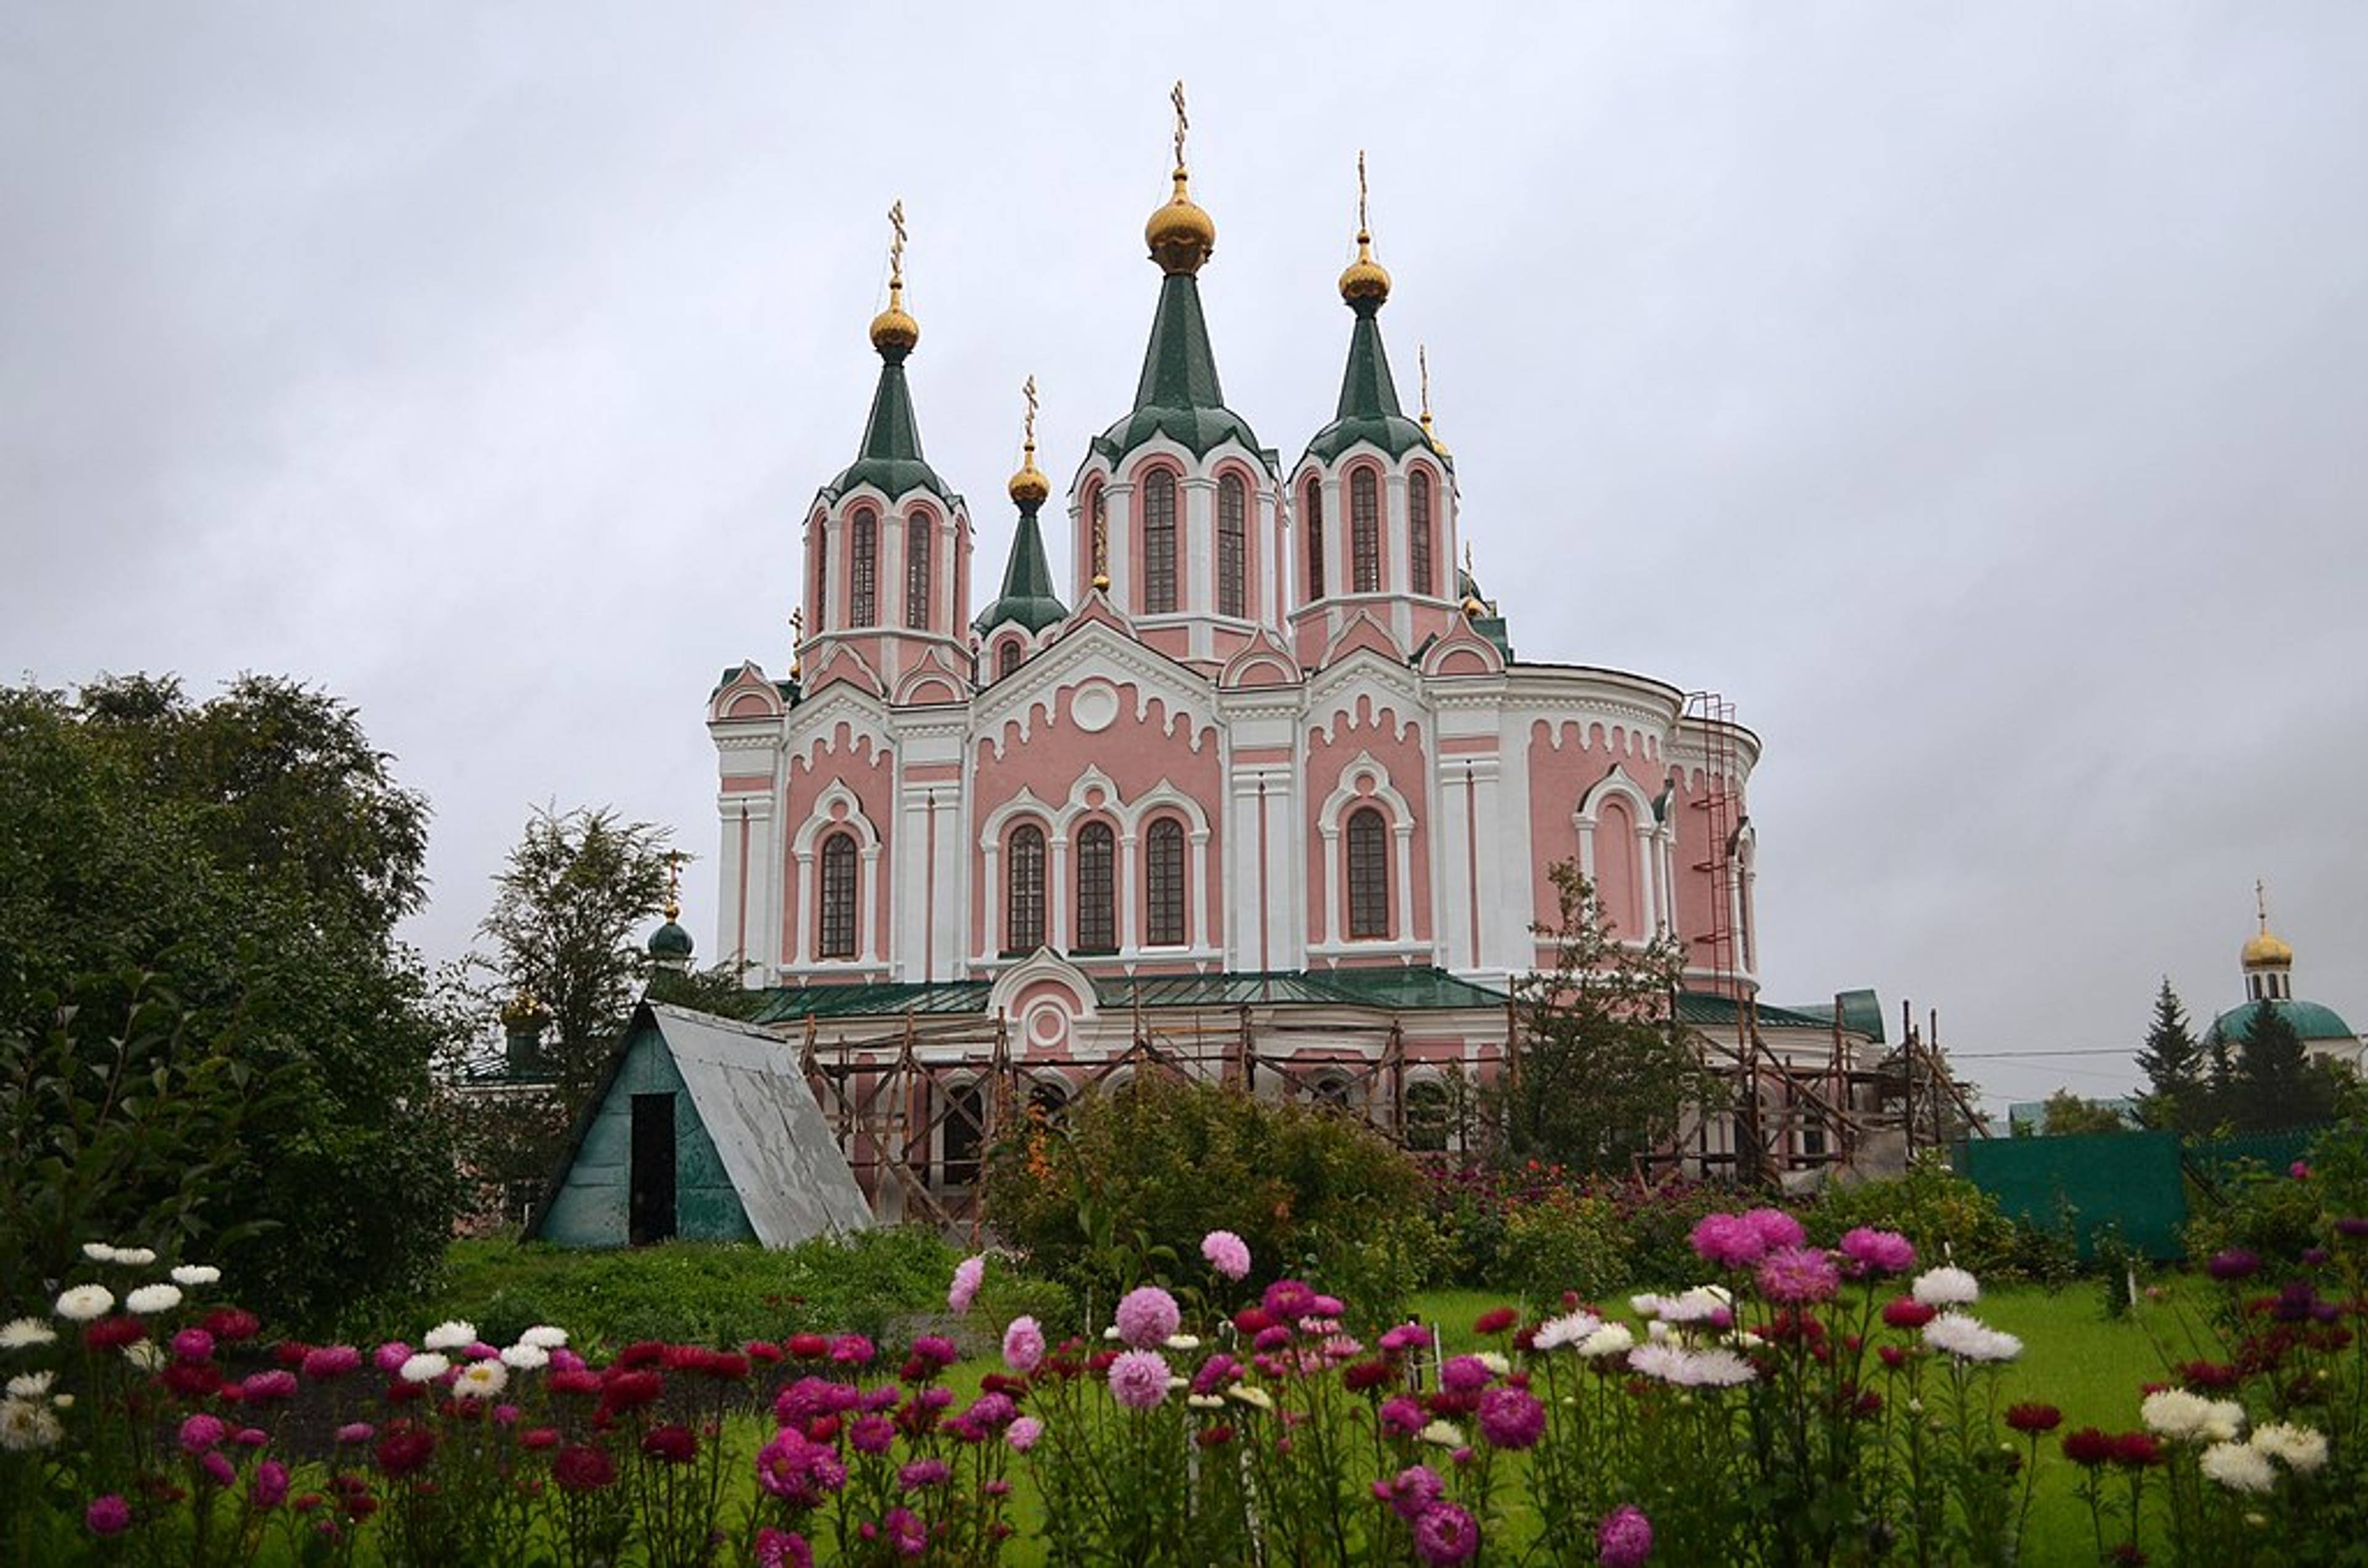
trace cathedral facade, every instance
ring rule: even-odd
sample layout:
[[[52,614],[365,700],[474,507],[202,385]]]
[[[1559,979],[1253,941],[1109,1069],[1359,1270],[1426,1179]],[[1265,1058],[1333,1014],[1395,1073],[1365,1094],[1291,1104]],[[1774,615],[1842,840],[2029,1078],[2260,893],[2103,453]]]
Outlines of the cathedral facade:
[[[1190,194],[1180,142],[1172,193],[1144,230],[1160,280],[1134,403],[1089,442],[1059,506],[1036,461],[1031,389],[1027,459],[1007,486],[1018,528],[993,600],[972,607],[973,517],[924,456],[910,370],[920,328],[904,307],[900,265],[870,335],[882,365],[860,449],[805,513],[801,631],[787,679],[746,663],[724,672],[706,711],[718,756],[721,888],[714,950],[774,995],[765,1017],[805,1039],[814,1072],[854,1062],[821,1096],[859,1095],[863,1051],[980,1059],[979,1082],[938,1074],[939,1108],[902,1106],[901,1165],[958,1186],[988,1120],[987,1058],[1048,1104],[1151,1051],[1203,1073],[1354,1104],[1403,1134],[1452,1071],[1485,1077],[1504,1051],[1512,980],[1554,960],[1535,929],[1558,918],[1550,867],[1570,860],[1589,877],[1620,938],[1680,940],[1696,1007],[1736,1017],[1759,991],[1749,780],[1760,744],[1721,703],[1646,674],[1516,658],[1506,624],[1469,572],[1455,461],[1423,405],[1405,413],[1380,325],[1391,286],[1364,231],[1338,288],[1348,312],[1345,370],[1336,413],[1288,460],[1224,401],[1198,290],[1215,225]],[[1771,1014],[1820,1062],[1842,1038],[1832,1018]],[[1057,585],[1042,541],[1048,526],[1067,529],[1076,574]]]

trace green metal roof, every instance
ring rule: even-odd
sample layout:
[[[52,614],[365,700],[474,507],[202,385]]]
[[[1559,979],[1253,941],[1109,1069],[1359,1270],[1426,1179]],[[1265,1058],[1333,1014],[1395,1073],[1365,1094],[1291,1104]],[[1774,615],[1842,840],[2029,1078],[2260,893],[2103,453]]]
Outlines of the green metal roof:
[[[893,498],[919,486],[951,504],[953,495],[924,458],[903,363],[908,350],[893,347],[882,349],[882,368],[858,458],[825,488],[836,495],[868,482]]]
[[[2281,999],[2269,1003],[2292,1027],[2304,1041],[2356,1039],[2356,1033],[2334,1010],[2323,1005],[2305,1000]],[[2254,1015],[2260,1003],[2249,1003],[2221,1013],[2212,1026],[2226,1040],[2240,1044],[2248,1040]]]
[[[1838,994],[1842,1026],[1846,1030],[1863,1036],[1876,1043],[1884,1043],[1885,1040],[1883,1011],[1876,992],[1862,989],[1841,992]],[[1831,1028],[1837,1008],[1834,1002],[1793,1006],[1786,1010],[1815,1019],[1821,1027]]]
[[[985,981],[929,983],[846,983],[767,989],[765,1000],[750,1018],[753,1023],[770,1024],[813,1017],[900,1016],[907,1012],[923,1015],[984,1014],[992,983]]]
[[[1378,324],[1379,300],[1368,298],[1350,302],[1356,316],[1336,418],[1315,436],[1308,449],[1309,455],[1327,462],[1360,441],[1371,442],[1395,459],[1417,447],[1436,450],[1419,425],[1403,415]]]
[[[1283,1005],[1349,1006],[1392,1010],[1422,1010],[1503,1006],[1506,994],[1467,982],[1434,967],[1378,966],[1297,971],[1229,971],[1212,974],[1098,978],[1095,983],[1099,1004],[1105,1008],[1125,1008],[1139,1004],[1147,1008]]]
[[[999,596],[972,623],[982,635],[1005,623],[1016,623],[1033,632],[1065,620],[1069,612],[1055,590],[1038,520],[1039,504],[1028,504],[1019,507],[1019,517]]]
[[[1678,1016],[1680,1022],[1702,1027],[1734,1027],[1739,1005],[1734,998],[1713,994],[1683,991],[1678,996]],[[1789,1008],[1760,1002],[1754,1010],[1757,1020],[1763,1028],[1831,1029],[1831,1017],[1820,1017],[1809,1010]]]
[[[1245,419],[1225,407],[1194,277],[1180,272],[1164,278],[1133,411],[1090,442],[1091,449],[1112,461],[1157,435],[1165,435],[1200,457],[1230,437],[1274,467],[1272,455],[1262,449]]]

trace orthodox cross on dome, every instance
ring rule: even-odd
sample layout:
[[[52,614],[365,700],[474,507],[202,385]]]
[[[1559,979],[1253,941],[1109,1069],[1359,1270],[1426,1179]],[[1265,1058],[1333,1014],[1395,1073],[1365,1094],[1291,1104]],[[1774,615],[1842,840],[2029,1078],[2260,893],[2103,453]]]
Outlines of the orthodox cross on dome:
[[[2258,917],[2260,930],[2265,933],[2268,931],[2267,921],[2265,881],[2257,878],[2256,886]]]
[[[890,249],[892,291],[902,288],[901,265],[907,234],[901,199],[897,199],[892,205],[889,214],[893,235]]]
[[[1026,409],[1024,419],[1024,449],[1031,455],[1035,449],[1035,427],[1039,403],[1035,381],[1031,373],[1024,383],[1023,389]]]
[[[666,855],[669,879],[667,899],[665,908],[666,919],[670,922],[677,920],[680,913],[679,893],[679,877],[681,866],[686,857],[683,851],[670,850]]]
[[[1174,83],[1170,96],[1174,112],[1174,129],[1173,132],[1174,160],[1177,171],[1180,174],[1186,169],[1186,142],[1189,126],[1184,83],[1179,79]]]
[[[1369,232],[1368,210],[1368,191],[1365,151],[1360,149],[1358,154],[1358,176],[1359,197],[1358,205],[1360,242],[1366,240]]]
[[[792,646],[790,665],[790,673],[793,679],[800,674],[799,648],[803,639],[803,619],[802,607],[792,608],[789,619],[789,625],[792,634]]]
[[[1417,352],[1420,422],[1428,434],[1432,422],[1426,345],[1418,344]]]

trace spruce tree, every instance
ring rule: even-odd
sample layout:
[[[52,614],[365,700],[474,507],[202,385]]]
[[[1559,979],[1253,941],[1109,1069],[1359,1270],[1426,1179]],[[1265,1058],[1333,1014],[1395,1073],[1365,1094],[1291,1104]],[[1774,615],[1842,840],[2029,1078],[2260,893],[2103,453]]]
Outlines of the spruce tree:
[[[2192,1133],[2203,1131],[2206,1122],[2205,1052],[2192,1034],[2185,1009],[2165,976],[2158,991],[2152,1023],[2136,1062],[2147,1075],[2149,1088],[2140,1100],[2140,1117],[2147,1127]]]
[[[2248,1017],[2247,1037],[2236,1074],[2235,1119],[2246,1131],[2273,1131],[2305,1124],[2324,1118],[2324,1108],[2318,1105],[2305,1048],[2296,1029],[2271,1001],[2263,999]]]

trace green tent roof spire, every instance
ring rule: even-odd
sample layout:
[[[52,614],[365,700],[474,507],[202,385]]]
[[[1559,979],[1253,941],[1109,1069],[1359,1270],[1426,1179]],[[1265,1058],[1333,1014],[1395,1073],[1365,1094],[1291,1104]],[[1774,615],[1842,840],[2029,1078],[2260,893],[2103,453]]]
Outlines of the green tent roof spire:
[[[1023,389],[1027,403],[1023,462],[1008,482],[1008,492],[1020,513],[999,596],[973,622],[982,635],[1005,623],[1018,623],[1032,633],[1066,619],[1068,611],[1055,591],[1038,522],[1038,511],[1050,492],[1049,481],[1036,465],[1034,426],[1038,400],[1032,374]]]
[[[952,495],[924,458],[904,367],[918,341],[920,326],[903,306],[902,256],[906,235],[901,200],[893,205],[889,215],[893,230],[889,305],[871,322],[870,337],[883,364],[857,460],[826,487],[838,494],[867,482],[893,498],[917,485],[950,502]]]
[[[1328,461],[1360,441],[1372,442],[1394,458],[1430,442],[1422,426],[1403,414],[1378,324],[1378,313],[1389,296],[1392,278],[1373,257],[1367,212],[1364,158],[1360,153],[1358,256],[1338,278],[1339,293],[1355,316],[1349,355],[1335,418],[1310,443],[1310,454]]]

